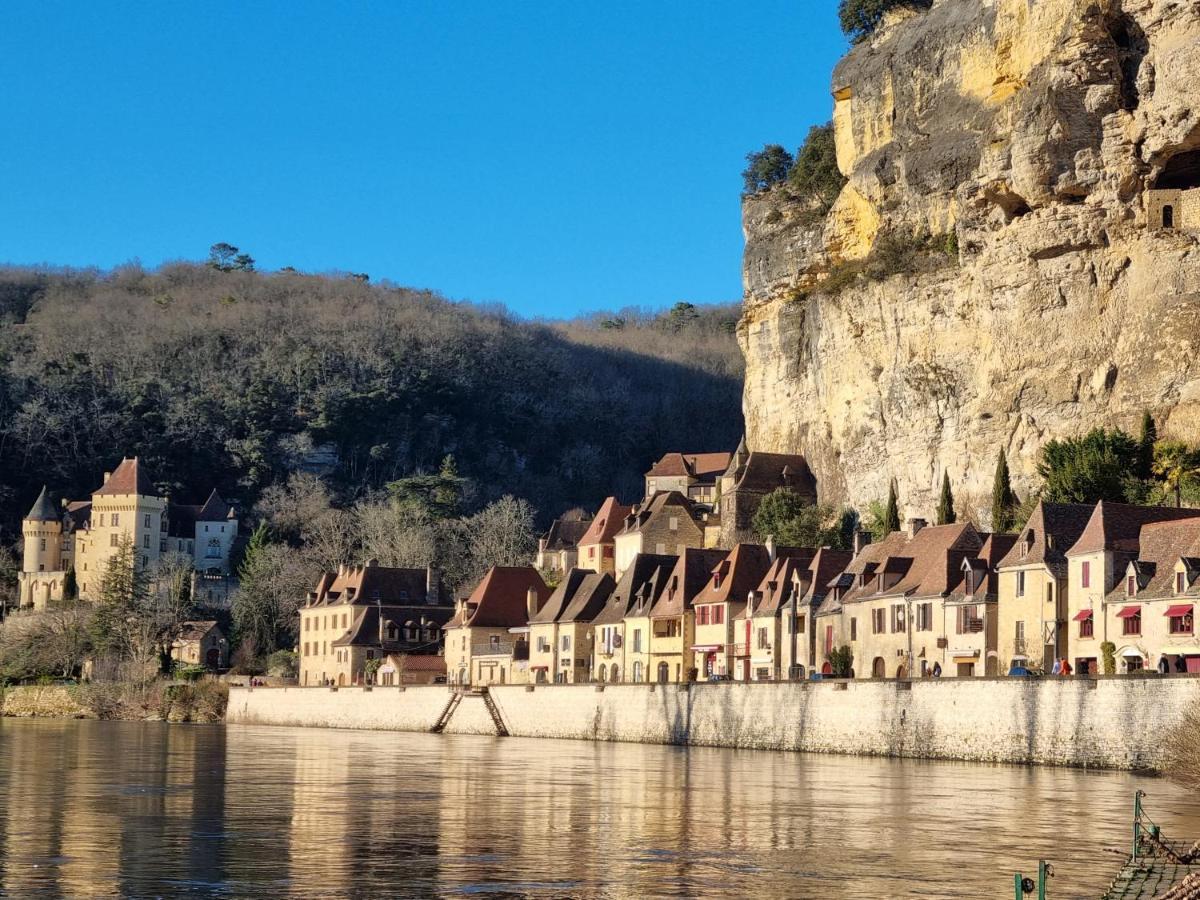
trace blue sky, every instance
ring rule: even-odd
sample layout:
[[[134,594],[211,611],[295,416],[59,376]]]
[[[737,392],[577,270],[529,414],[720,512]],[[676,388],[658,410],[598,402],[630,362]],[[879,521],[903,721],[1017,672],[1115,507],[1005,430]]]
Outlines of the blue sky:
[[[740,298],[739,175],[747,152],[769,141],[798,146],[810,125],[829,119],[829,71],[847,46],[836,26],[835,0],[692,2],[388,2],[106,3],[8,0],[0,43],[6,127],[0,161],[0,261],[110,267],[135,258],[150,267],[171,259],[201,259],[216,240],[237,244],[268,270],[288,265],[307,271],[351,270],[477,302],[501,302],[522,315],[558,317],[594,309],[732,300]]]

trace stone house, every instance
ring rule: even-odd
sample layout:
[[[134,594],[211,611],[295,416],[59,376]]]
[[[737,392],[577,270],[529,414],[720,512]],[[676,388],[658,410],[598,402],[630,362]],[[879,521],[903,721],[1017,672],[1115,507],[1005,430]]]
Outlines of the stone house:
[[[610,576],[600,576],[590,570],[573,568],[565,574],[546,602],[529,620],[529,664],[530,680],[535,683],[573,683],[588,680],[590,675],[591,643],[576,632],[576,621],[565,618],[583,589],[595,590],[598,583],[614,584]]]
[[[1157,668],[1161,659],[1165,657],[1168,671],[1200,673],[1200,647],[1195,628],[1196,603],[1200,598],[1200,518],[1145,524],[1140,529],[1137,558],[1128,561],[1123,573],[1105,599],[1103,631],[1115,648],[1116,672],[1125,673]]]
[[[969,523],[927,527],[922,519],[912,519],[905,530],[891,533],[883,541],[866,546],[848,569],[854,582],[839,599],[843,617],[850,617],[850,646],[854,654],[856,678],[904,678],[928,673],[939,662],[943,675],[975,675],[980,663],[974,656],[952,659],[945,603],[963,580],[963,560],[980,556],[985,539]],[[955,630],[969,633],[987,630],[987,605],[978,605],[969,619],[957,612]]]
[[[632,507],[621,504],[616,497],[610,496],[604,502],[577,544],[577,558],[579,566],[601,573],[615,574],[615,537],[622,528],[626,516],[632,511]]]
[[[645,499],[649,501],[655,494],[675,491],[681,493],[694,503],[712,509],[718,497],[718,480],[729,464],[732,455],[727,452],[705,453],[686,453],[672,452],[666,454],[652,466],[645,476]]]
[[[123,459],[86,501],[63,500],[60,508],[52,503],[44,487],[21,525],[24,542],[22,568],[18,576],[20,605],[42,609],[51,601],[61,600],[67,573],[73,569],[80,599],[94,600],[108,560],[126,541],[133,550],[136,564],[147,569],[169,553],[188,557],[198,577],[206,575],[220,579],[221,592],[212,602],[224,601],[229,593],[230,560],[239,525],[233,511],[214,490],[202,506],[175,504],[157,491],[143,464],[136,457]],[[201,600],[205,595],[203,585],[193,583],[193,596]]]
[[[427,654],[388,653],[376,673],[375,684],[381,686],[424,685],[442,683],[446,681],[446,664],[444,656]]]
[[[749,650],[749,681],[773,681],[789,675],[788,664],[782,663],[783,643],[790,645],[793,634],[797,641],[796,656],[806,655],[809,626],[807,610],[788,601],[808,584],[810,564],[817,551],[803,550],[792,556],[777,556],[755,589],[750,592],[745,608],[735,621],[734,632],[747,635]],[[781,615],[784,603],[789,603],[789,614],[786,618]]]
[[[624,571],[604,605],[592,620],[594,646],[593,677],[595,681],[618,683],[622,682],[637,683],[647,680],[649,631],[626,630],[625,619],[638,605],[649,606],[660,596],[677,561],[676,556],[661,554],[638,554]]]
[[[1019,533],[1013,546],[997,565],[998,623],[997,650],[1001,669],[1006,672],[1016,664],[1049,673],[1055,660],[1067,656],[1068,582],[1066,552],[1080,537],[1093,511],[1093,505],[1043,503],[1038,504]]]
[[[229,660],[229,649],[228,640],[216,621],[189,621],[182,623],[181,632],[171,646],[171,658],[182,665],[203,666],[214,671],[227,668]]]
[[[961,578],[945,597],[942,606],[941,632],[946,636],[946,652],[939,658],[944,674],[963,676],[994,676],[1007,673],[1008,662],[1000,657],[998,650],[999,617],[997,564],[1015,546],[1015,534],[981,533],[983,545],[977,555],[964,558],[960,564]]]
[[[766,627],[774,640],[772,654],[760,654],[767,663],[769,679],[804,678],[813,668],[816,658],[816,645],[818,638],[817,613],[830,589],[829,584],[852,560],[854,553],[825,547],[816,551],[811,559],[780,557],[763,579],[756,593],[755,621],[751,626],[757,636],[759,629]],[[757,673],[755,681],[761,679],[763,665],[752,657],[752,670]],[[833,632],[825,635],[827,645],[832,648]],[[760,593],[762,597],[761,605],[757,598]]]
[[[1100,501],[1096,504],[1080,537],[1066,552],[1069,587],[1067,602],[1068,631],[1066,656],[1071,662],[1076,675],[1099,672],[1102,656],[1100,645],[1121,635],[1109,636],[1104,602],[1125,576],[1129,564],[1138,558],[1141,527],[1154,523],[1200,517],[1200,510],[1137,506]]]
[[[531,566],[514,567],[492,566],[468,597],[458,600],[453,617],[444,625],[447,674],[450,684],[480,686],[492,684],[524,683],[528,681],[528,623],[548,599],[551,592],[536,569]]]
[[[554,664],[561,677],[561,683],[576,683],[590,681],[595,670],[595,632],[593,621],[604,607],[616,588],[616,583],[610,573],[586,572],[557,621],[557,658]]]
[[[667,579],[665,587],[648,612],[649,654],[648,666],[651,680],[658,683],[691,681],[698,677],[691,648],[695,641],[695,614],[693,601],[708,582],[714,569],[728,555],[728,551],[721,549],[684,548],[679,554],[675,565]],[[631,621],[626,618],[627,628]]]
[[[750,680],[750,648],[749,621],[743,619],[740,629],[735,630],[735,621],[741,617],[751,594],[758,586],[774,560],[773,551],[764,545],[743,543],[736,546],[713,570],[708,581],[693,600],[696,618],[695,642],[691,647],[694,665],[702,679],[715,675],[731,677],[737,680]]]
[[[579,508],[568,512],[554,521],[546,533],[539,540],[535,565],[538,570],[545,573],[564,573],[578,564],[578,545],[580,540],[588,532],[592,519]]]
[[[744,438],[720,479],[720,496],[718,508],[720,516],[720,543],[729,547],[738,542],[753,539],[753,518],[763,497],[780,487],[787,487],[809,502],[815,504],[817,500],[816,482],[804,456],[797,454],[785,454],[747,451]]]
[[[623,521],[621,529],[615,536],[615,573],[618,580],[638,554],[677,555],[683,548],[701,548],[705,546],[705,533],[701,510],[679,491],[670,491],[657,494],[633,508]]]
[[[1153,231],[1164,231],[1179,230],[1193,232],[1200,231],[1200,151],[1186,151],[1173,157],[1155,180],[1153,187],[1146,191],[1145,200],[1148,228]]]
[[[380,566],[374,559],[362,566],[342,566],[335,572],[324,572],[299,609],[299,684],[303,686],[364,684],[369,663],[397,653],[439,655],[443,627],[455,610],[435,568],[396,568]]]

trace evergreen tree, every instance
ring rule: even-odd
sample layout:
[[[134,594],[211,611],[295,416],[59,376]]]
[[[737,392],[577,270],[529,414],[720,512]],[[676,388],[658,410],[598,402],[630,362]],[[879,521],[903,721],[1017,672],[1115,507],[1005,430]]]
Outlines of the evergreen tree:
[[[1176,508],[1182,506],[1182,490],[1185,483],[1200,476],[1200,451],[1191,448],[1182,442],[1165,440],[1157,443],[1154,449],[1153,474],[1159,477],[1166,492],[1174,495]]]
[[[953,524],[956,520],[956,516],[954,508],[954,500],[949,479],[948,472],[944,472],[943,482],[937,512],[937,525]]]
[[[1010,477],[1005,453],[1002,448],[999,452],[995,473],[992,496],[992,530],[996,532],[1008,532],[1012,530],[1015,524],[1015,511],[1017,504],[1017,499],[1011,488]]]
[[[436,475],[420,474],[406,477],[389,483],[387,487],[392,500],[415,515],[424,516],[436,522],[452,519],[460,513],[469,494],[470,482],[460,475],[453,455],[447,455],[443,460],[439,471]]]
[[[889,486],[889,492],[883,520],[883,532],[885,535],[900,529],[900,517],[899,513],[897,492],[895,480],[893,479]]]
[[[1156,424],[1148,409],[1143,415],[1137,449],[1138,457],[1138,466],[1137,477],[1143,479],[1150,479],[1154,474],[1153,469],[1155,454],[1155,445],[1158,439]]]
[[[150,592],[146,574],[138,563],[136,551],[129,536],[124,534],[113,554],[105,562],[98,585],[96,614],[93,622],[95,645],[100,652],[109,652],[126,659],[131,658],[138,652],[142,621],[147,611]]]
[[[1043,498],[1052,502],[1088,504],[1099,501],[1128,502],[1139,464],[1137,442],[1121,429],[1096,428],[1084,436],[1050,441],[1042,449],[1038,470],[1044,481]]]
[[[787,178],[794,161],[792,155],[780,145],[770,144],[764,147],[762,151],[754,152],[747,155],[747,167],[742,173],[744,184],[744,195],[751,195],[759,191],[764,190],[782,182]]]
[[[64,578],[63,587],[63,600],[66,602],[72,602],[78,599],[78,584],[74,566],[70,566]]]

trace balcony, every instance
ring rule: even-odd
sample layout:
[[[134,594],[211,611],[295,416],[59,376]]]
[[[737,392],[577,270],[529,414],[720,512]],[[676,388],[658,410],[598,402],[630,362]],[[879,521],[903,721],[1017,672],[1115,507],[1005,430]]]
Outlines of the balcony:
[[[744,643],[732,644],[733,655],[740,658],[745,657],[749,657],[751,654],[751,645]]]
[[[472,656],[509,656],[515,659],[521,659],[528,658],[528,644],[523,641],[500,641],[496,642],[480,642],[472,644]]]

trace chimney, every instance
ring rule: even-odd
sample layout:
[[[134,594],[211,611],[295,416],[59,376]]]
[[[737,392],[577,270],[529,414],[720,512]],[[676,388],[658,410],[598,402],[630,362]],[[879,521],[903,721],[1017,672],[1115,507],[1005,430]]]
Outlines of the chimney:
[[[538,593],[534,587],[530,587],[527,592],[527,618],[532,619],[538,610]]]
[[[915,537],[915,536],[920,530],[926,526],[927,522],[924,518],[918,518],[914,517],[909,519],[907,523],[907,530],[909,538]]]
[[[440,572],[434,567],[430,565],[426,570],[426,601],[427,605],[438,605],[440,600],[441,586]]]
[[[768,535],[765,540],[765,546],[770,561],[774,562],[776,558],[776,547],[775,540],[773,535]]]
[[[377,558],[371,558],[366,563],[366,568],[378,567],[381,564]]]
[[[544,537],[540,537],[538,540],[538,546],[539,552],[544,552],[548,544],[548,538]]]
[[[854,532],[853,539],[852,548],[854,556],[858,556],[866,546],[871,543],[871,533],[864,529],[858,529]]]
[[[111,475],[111,471],[105,471],[103,475],[103,484],[107,484],[109,480]]]
[[[385,626],[380,594],[376,594],[376,603],[378,626],[378,638],[381,650],[384,642],[385,632]]]

